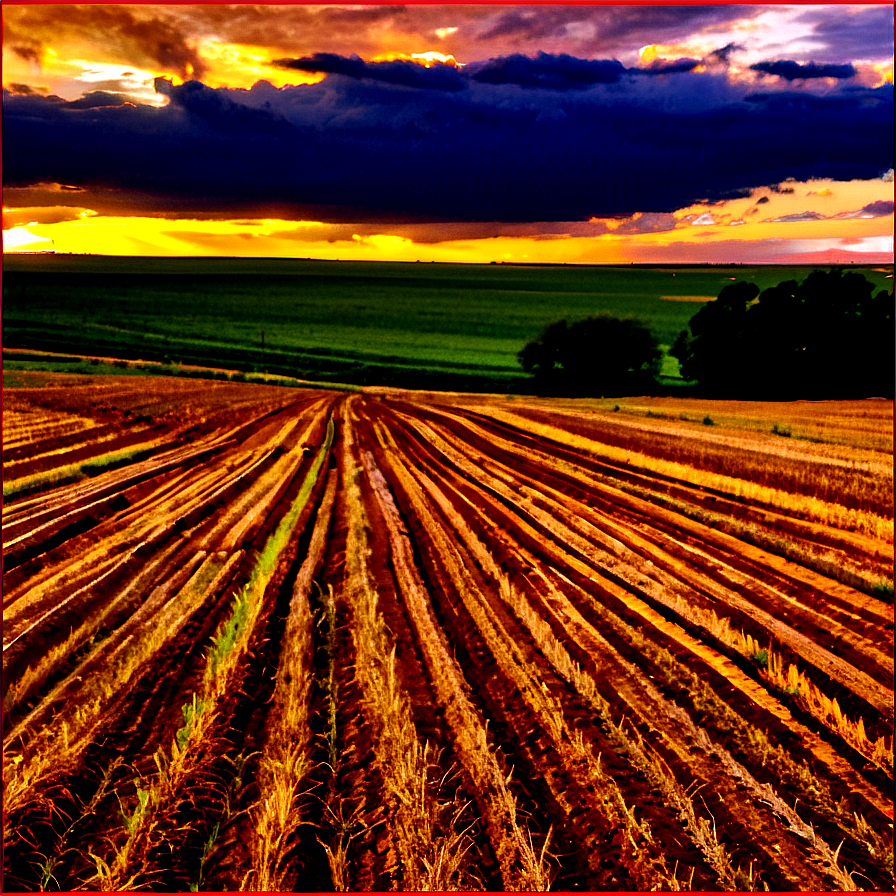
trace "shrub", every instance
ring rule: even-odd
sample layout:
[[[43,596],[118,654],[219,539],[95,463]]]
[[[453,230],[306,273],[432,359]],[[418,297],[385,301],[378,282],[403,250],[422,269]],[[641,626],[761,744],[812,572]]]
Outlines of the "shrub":
[[[642,394],[654,391],[661,355],[657,340],[644,325],[633,319],[623,319],[601,314],[570,324],[565,319],[548,325],[536,339],[528,343],[518,354],[518,360],[525,371],[531,374],[541,394],[588,396]]]

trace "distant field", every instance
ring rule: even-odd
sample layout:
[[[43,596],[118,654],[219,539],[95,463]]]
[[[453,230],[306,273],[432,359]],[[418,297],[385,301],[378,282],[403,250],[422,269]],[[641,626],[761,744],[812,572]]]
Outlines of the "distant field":
[[[522,391],[526,383],[515,354],[550,321],[565,317],[576,319],[600,312],[637,317],[648,324],[666,350],[701,305],[701,297],[714,297],[732,278],[749,280],[764,288],[787,279],[805,279],[812,267],[632,267],[458,265],[235,259],[154,259],[65,256],[8,256],[4,259],[3,338],[6,347],[211,366],[351,383],[489,391]],[[883,288],[891,285],[885,270],[861,269]],[[677,362],[667,357],[663,373],[676,376]]]

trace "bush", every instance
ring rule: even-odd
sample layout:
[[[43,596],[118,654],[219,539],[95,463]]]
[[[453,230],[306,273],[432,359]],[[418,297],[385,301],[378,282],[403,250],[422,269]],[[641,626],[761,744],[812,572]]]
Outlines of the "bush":
[[[644,325],[634,319],[621,319],[601,314],[570,324],[565,319],[548,325],[536,339],[528,343],[518,354],[518,360],[525,371],[533,376],[538,391],[542,394],[573,396],[591,396],[643,394],[655,391],[661,353],[656,339]]]

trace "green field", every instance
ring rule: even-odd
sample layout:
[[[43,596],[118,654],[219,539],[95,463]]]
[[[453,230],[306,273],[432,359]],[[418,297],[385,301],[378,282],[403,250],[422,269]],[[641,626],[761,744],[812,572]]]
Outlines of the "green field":
[[[666,350],[700,307],[700,301],[673,301],[663,297],[714,297],[733,278],[751,281],[764,288],[787,279],[803,280],[812,267],[738,266],[529,266],[380,263],[266,259],[114,258],[97,256],[7,255],[4,259],[3,300],[3,342],[6,347],[178,364],[193,364],[348,383],[478,391],[525,391],[527,381],[517,365],[516,353],[547,324],[564,316],[575,320],[599,312],[641,318]],[[884,269],[860,269],[881,288],[892,288]],[[669,377],[677,374],[677,362],[667,357],[663,372]]]

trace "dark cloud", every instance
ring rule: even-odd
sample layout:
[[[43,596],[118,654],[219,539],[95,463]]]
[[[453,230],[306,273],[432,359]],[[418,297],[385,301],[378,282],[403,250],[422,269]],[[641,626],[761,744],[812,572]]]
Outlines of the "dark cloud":
[[[49,91],[47,87],[35,88],[27,84],[17,83],[11,83],[8,87],[11,93],[22,96],[35,95],[46,95]]]
[[[680,222],[670,213],[647,213],[638,215],[628,221],[623,222],[613,232],[617,234],[638,234],[668,232],[675,229]]]
[[[184,32],[199,37],[269,48],[272,56],[302,56],[323,48],[330,52],[346,55],[357,53],[363,56],[374,55],[382,50],[380,38],[384,32],[396,36],[396,45],[408,45],[407,37],[413,41],[432,31],[432,21],[437,7],[409,8],[390,4],[357,6],[286,4],[244,4],[191,3],[178,6],[166,6],[160,13]],[[464,7],[464,19],[475,17],[476,7]],[[427,45],[418,49],[433,49]]]
[[[482,58],[484,46],[488,56],[567,52],[581,56],[616,56],[632,52],[644,44],[685,40],[699,30],[725,26],[757,16],[765,6],[660,5],[512,4],[435,4],[326,6],[242,4],[238,5],[198,4],[164,7],[159,11],[186,33],[271,48],[273,56],[305,57],[321,49],[342,55],[358,54],[366,59],[383,51],[383,34],[390,34],[389,47],[400,46],[410,52],[422,52],[434,49],[453,54],[463,63]]]
[[[863,207],[862,212],[873,217],[882,217],[894,214],[894,200],[878,200]]]
[[[358,79],[368,79],[385,83],[424,89],[447,90],[460,90],[464,88],[464,81],[455,67],[445,64],[438,64],[428,67],[410,61],[366,62],[356,55],[346,57],[330,53],[316,53],[311,56],[293,59],[277,59],[272,63],[278,67],[309,72],[336,74]]]
[[[583,88],[597,84],[614,84],[626,73],[625,67],[617,60],[592,60],[578,59],[567,54],[554,55],[540,52],[537,57],[532,58],[519,54],[492,59],[484,63],[474,64],[467,67],[465,74],[475,81],[493,85],[510,84],[531,88],[536,87],[554,90],[565,90]]]
[[[745,47],[740,44],[730,43],[709,53],[704,60],[705,63],[711,65],[728,65],[731,57],[735,52],[745,51]]]
[[[69,109],[85,109],[115,106],[120,106],[127,102],[133,101],[128,96],[109,92],[101,90],[97,90],[86,94],[80,98],[67,104]]]
[[[39,43],[35,42],[28,44],[18,44],[11,47],[12,51],[23,60],[34,65],[40,65],[42,57],[42,48]]]
[[[433,67],[462,83],[464,89],[448,90],[429,80],[434,69],[420,67],[415,89],[367,73],[405,72],[407,63],[396,67],[319,57],[305,64],[343,66],[362,75],[331,74],[316,84],[277,89],[262,81],[249,90],[213,89],[195,80],[178,86],[159,79],[156,88],[170,99],[165,107],[72,104],[53,98],[4,94],[4,179],[11,187],[54,182],[85,187],[83,202],[98,210],[133,208],[158,214],[188,213],[303,217],[334,222],[585,221],[592,217],[629,217],[635,212],[667,213],[699,201],[713,201],[786,180],[871,178],[891,167],[893,154],[893,89],[849,86],[753,91],[729,81],[724,73],[681,72],[654,79],[623,70],[611,83],[582,83],[587,73],[620,71],[621,64],[542,55],[517,66],[515,80],[507,77],[506,59],[467,68]],[[504,71],[502,83],[488,83],[480,74]],[[532,72],[550,76],[532,83]]]
[[[46,225],[75,220],[95,214],[92,210],[80,207],[53,205],[55,206],[4,208],[2,217],[4,230],[17,226],[35,223]]]
[[[801,79],[814,79],[823,78],[846,79],[854,77],[858,72],[852,64],[817,64],[813,62],[802,64],[789,60],[759,62],[750,66],[751,70],[770,75],[781,77],[789,81]]]

